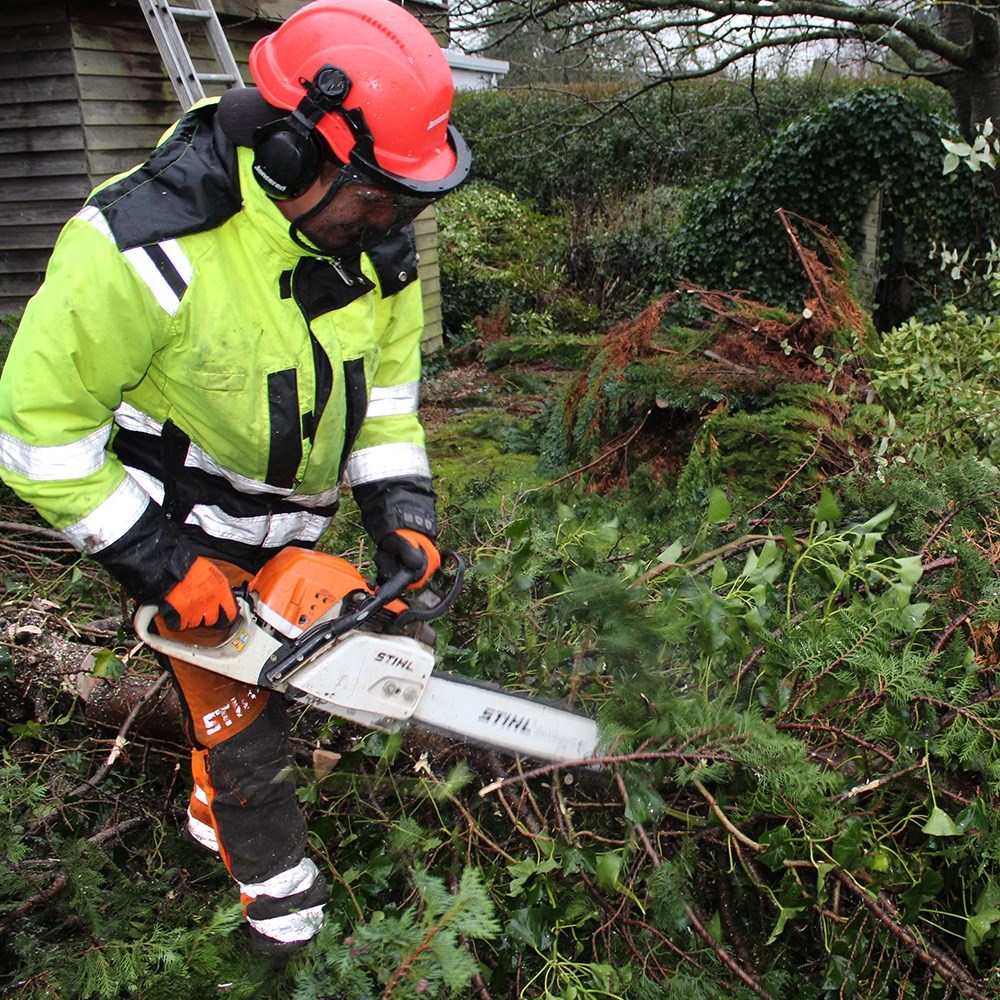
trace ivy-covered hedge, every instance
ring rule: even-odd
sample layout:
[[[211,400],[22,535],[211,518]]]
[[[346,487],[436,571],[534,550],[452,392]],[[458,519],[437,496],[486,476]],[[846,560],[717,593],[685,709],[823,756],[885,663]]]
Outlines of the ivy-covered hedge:
[[[865,89],[791,125],[733,180],[717,182],[693,194],[677,240],[661,249],[671,272],[716,288],[743,288],[756,298],[793,307],[804,294],[800,263],[792,258],[777,211],[781,208],[819,222],[856,250],[861,243],[864,213],[878,190],[883,193],[880,253],[889,269],[880,322],[884,328],[949,297],[939,262],[930,257],[935,241],[954,247],[986,249],[1000,222],[995,198],[984,176],[962,171],[946,176],[942,173],[943,149],[939,140],[953,131],[948,122],[903,94],[881,89]],[[648,290],[658,290],[653,278]]]
[[[621,107],[610,91],[535,94],[529,91],[500,91],[461,95],[455,117],[473,143],[478,178],[545,213],[569,219],[569,242],[561,248],[566,272],[560,270],[558,247],[549,245],[546,264],[549,289],[562,285],[557,302],[572,289],[613,320],[632,313],[685,278],[708,287],[745,289],[754,298],[795,308],[808,293],[776,212],[779,208],[823,224],[856,253],[862,244],[862,222],[876,192],[882,191],[880,262],[883,280],[875,290],[878,323],[884,330],[910,316],[930,313],[955,291],[931,248],[945,246],[982,255],[1000,222],[996,199],[985,178],[964,169],[944,176],[941,138],[954,134],[944,102],[924,88],[785,81],[760,82],[751,103],[738,83],[717,81],[697,86],[656,89]],[[476,203],[441,210],[488,234],[490,208]],[[451,296],[466,325],[469,295]],[[488,260],[500,251],[500,239],[488,247]],[[513,244],[508,259],[526,259]],[[510,300],[512,314],[523,306]],[[495,305],[492,291],[483,301]],[[528,308],[538,311],[538,296]]]

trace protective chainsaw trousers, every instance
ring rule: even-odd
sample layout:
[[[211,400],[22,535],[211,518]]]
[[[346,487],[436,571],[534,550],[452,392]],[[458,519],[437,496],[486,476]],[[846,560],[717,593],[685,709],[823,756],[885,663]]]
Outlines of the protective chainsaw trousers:
[[[255,946],[262,952],[275,954],[294,949],[312,938],[321,927],[328,888],[313,861],[305,857],[307,829],[295,797],[294,783],[287,775],[292,762],[284,700],[278,695],[171,657],[168,662],[184,708],[185,729],[192,746],[193,789],[188,810],[188,830],[205,847],[218,852],[240,889],[243,906]],[[248,574],[233,565],[216,562],[234,586],[245,582]],[[158,629],[171,637],[191,641],[193,633],[170,633],[158,618]]]

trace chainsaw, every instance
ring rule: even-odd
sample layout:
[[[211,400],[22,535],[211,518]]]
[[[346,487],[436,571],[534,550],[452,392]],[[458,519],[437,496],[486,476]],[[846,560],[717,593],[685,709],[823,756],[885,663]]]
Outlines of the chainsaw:
[[[589,761],[597,752],[598,732],[596,721],[567,707],[437,669],[431,623],[452,605],[462,585],[464,562],[453,552],[442,554],[449,572],[439,571],[428,588],[407,601],[401,598],[415,578],[412,571],[404,568],[376,589],[350,562],[330,554],[289,546],[270,559],[251,581],[234,591],[238,613],[234,624],[204,646],[206,629],[194,630],[191,643],[156,631],[157,607],[148,604],[139,609],[134,622],[138,637],[156,651],[243,682],[277,691],[292,700],[373,729],[392,732],[414,725],[456,738],[536,760],[554,762]]]

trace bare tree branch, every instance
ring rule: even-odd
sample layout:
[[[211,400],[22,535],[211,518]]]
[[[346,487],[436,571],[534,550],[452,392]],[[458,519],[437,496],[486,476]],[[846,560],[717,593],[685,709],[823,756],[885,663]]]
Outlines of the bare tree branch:
[[[988,117],[1000,118],[1000,4],[995,0],[977,0],[931,5],[910,0],[850,2],[843,0],[501,0],[457,0],[451,7],[454,38],[468,50],[511,55],[521,73],[557,82],[611,78],[632,82],[637,94],[664,83],[735,72],[739,64],[748,63],[755,74],[766,66],[786,66],[789,59],[844,58],[849,62],[928,80],[950,91],[963,133]]]

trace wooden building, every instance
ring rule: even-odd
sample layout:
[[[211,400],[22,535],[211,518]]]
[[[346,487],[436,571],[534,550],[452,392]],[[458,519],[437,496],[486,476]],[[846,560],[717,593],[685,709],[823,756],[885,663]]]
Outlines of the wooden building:
[[[0,11],[0,314],[18,313],[39,286],[58,233],[97,183],[140,162],[181,110],[137,0],[3,0]],[[247,58],[251,45],[303,4],[305,0],[216,0],[215,6],[245,80],[249,80]],[[418,245],[425,296],[426,349],[433,350],[441,341],[440,281],[438,277],[435,222],[432,209],[418,219]],[[446,12],[439,1],[406,4],[446,44]],[[204,29],[196,25],[184,33],[200,70],[216,70]]]

